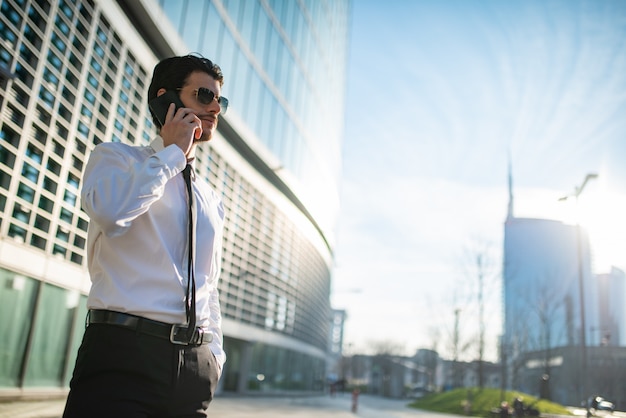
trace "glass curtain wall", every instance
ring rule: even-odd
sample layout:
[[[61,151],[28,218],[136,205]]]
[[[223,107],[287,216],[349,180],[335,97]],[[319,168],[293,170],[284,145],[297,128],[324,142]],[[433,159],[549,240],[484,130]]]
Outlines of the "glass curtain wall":
[[[190,0],[183,2],[176,0],[157,0],[191,51],[197,51],[219,63],[227,76],[224,92],[231,100],[233,111],[237,112],[267,150],[280,161],[281,169],[288,171],[296,180],[297,192],[331,240],[338,209],[338,184],[340,173],[341,144],[347,56],[350,2],[346,0],[267,1],[257,0]]]
[[[349,1],[188,0],[184,1],[146,0],[147,5],[161,6],[190,49],[215,60],[226,72],[225,94],[233,104],[225,120],[259,153],[286,184],[312,216],[308,216],[258,173],[244,175],[237,162],[212,146],[198,151],[198,171],[223,198],[227,211],[220,292],[224,319],[248,326],[268,337],[266,341],[245,341],[224,331],[229,358],[224,374],[223,388],[316,389],[323,378],[324,352],[327,346],[333,225],[336,217]],[[86,239],[89,219],[80,209],[79,194],[83,166],[95,144],[110,141],[146,146],[156,133],[145,100],[151,69],[159,58],[152,53],[164,46],[142,44],[143,28],[123,25],[145,25],[144,19],[114,19],[138,2],[94,0],[0,0],[0,71],[0,94],[0,336],[0,388],[67,388],[85,321]],[[50,265],[65,273],[60,283],[41,267]],[[24,259],[6,260],[10,250]]]

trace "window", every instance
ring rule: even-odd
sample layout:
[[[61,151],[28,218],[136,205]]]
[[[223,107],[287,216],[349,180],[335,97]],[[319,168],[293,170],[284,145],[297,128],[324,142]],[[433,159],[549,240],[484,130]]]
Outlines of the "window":
[[[97,74],[102,72],[102,68],[101,64],[97,62],[95,58],[92,58],[91,62],[91,66]]]
[[[87,125],[86,125],[81,121],[79,121],[78,124],[77,128],[78,132],[82,135],[83,138],[87,138],[89,133],[89,129]]]
[[[33,125],[33,138],[42,144],[46,144],[47,133],[42,129],[35,125]]]
[[[72,252],[71,259],[71,261],[75,263],[80,265],[82,264],[83,256],[79,254]]]
[[[57,229],[56,238],[64,242],[69,242],[69,231],[62,227],[58,227]]]
[[[11,168],[14,166],[15,160],[15,154],[0,144],[0,163],[2,163]]]
[[[64,194],[64,196],[63,200],[73,206],[77,205],[76,204],[77,199],[77,195],[67,190],[66,190]]]
[[[34,199],[35,191],[34,189],[28,186],[23,183],[20,183],[18,189],[17,196],[21,198],[30,203],[33,203]]]
[[[54,205],[53,201],[49,199],[42,195],[39,200],[39,208],[46,211],[47,212],[52,213]]]
[[[39,97],[45,104],[51,108],[53,107],[55,98],[53,94],[49,91],[42,85],[40,89]]]
[[[29,365],[24,376],[24,387],[58,387],[62,386],[61,379],[65,370],[65,358],[69,343],[71,326],[79,299],[73,297],[69,291],[47,283],[41,283],[38,308],[35,318],[30,321],[32,328],[32,344],[27,360]]]
[[[60,174],[61,166],[61,165],[52,158],[49,157],[46,166],[48,171],[50,171],[55,174],[58,175]]]
[[[49,50],[47,58],[47,61],[55,68],[60,72],[62,67],[62,62],[60,58],[50,50]]]
[[[38,214],[35,219],[34,226],[38,229],[45,232],[48,232],[50,225],[50,221],[46,218],[41,215]]]
[[[99,84],[97,78],[90,72],[88,75],[87,79],[90,85],[91,85],[96,89],[97,89]]]
[[[88,90],[85,90],[85,92],[84,96],[87,101],[93,105],[96,101],[96,99],[95,95]]]
[[[75,68],[77,72],[80,72],[82,68],[82,62],[80,57],[74,54],[74,52],[73,51],[70,55],[69,60],[70,64]]]
[[[65,43],[64,42],[59,36],[56,32],[53,32],[51,37],[51,41],[53,45],[55,45],[58,50],[63,54],[65,53],[66,47]]]
[[[0,314],[1,318],[11,318],[9,326],[3,329],[3,385],[17,387],[20,376],[20,369],[23,362],[23,355],[26,351],[27,340],[25,332],[33,322],[33,317],[36,295],[41,282],[16,274],[0,268]]]
[[[18,62],[16,65],[15,73],[18,79],[22,81],[28,88],[32,87],[32,84],[34,80],[34,78],[30,71],[25,67],[23,66]]]
[[[57,122],[57,135],[61,138],[66,138],[69,136],[69,132],[66,127]],[[57,152],[57,146],[58,142],[54,141],[54,152]],[[63,152],[61,152],[61,155],[63,155]]]
[[[60,219],[70,224],[71,224],[73,219],[73,215],[72,212],[71,212],[65,208],[62,208],[60,214]]]
[[[3,125],[2,129],[0,132],[0,139],[4,140],[10,144],[17,148],[19,144],[19,135],[12,129],[6,125]]]
[[[42,151],[38,148],[32,144],[28,144],[28,147],[26,147],[26,156],[31,159],[38,164],[41,164],[41,160],[43,159],[43,151]]]
[[[35,8],[31,6],[29,9],[28,16],[31,22],[33,22],[38,28],[40,30],[44,33],[46,25],[47,22]]]
[[[24,208],[19,204],[15,204],[15,205],[12,216],[13,218],[22,222],[26,224],[28,224],[30,219],[30,215],[31,211]]]
[[[55,23],[55,25],[66,37],[69,36],[70,30],[68,25],[61,18],[58,14]]]
[[[0,188],[7,190],[9,189],[11,181],[11,176],[7,173],[2,170],[0,170]],[[5,196],[1,194],[0,195],[1,196],[3,205],[6,200]]]
[[[74,99],[77,97],[65,86],[63,86],[63,90],[61,93],[61,97],[62,95],[64,99],[68,101],[70,105],[73,105],[74,103]],[[64,118],[68,120],[70,119]]]
[[[53,255],[60,255],[64,257],[65,256],[67,251],[66,248],[58,244],[55,244],[53,247],[53,252],[52,250]]]
[[[23,177],[33,182],[33,183],[37,183],[38,179],[39,171],[28,163],[24,162],[22,172],[22,177]]]
[[[24,228],[14,225],[16,224],[11,224],[9,228],[8,235],[9,237],[16,238],[20,239],[23,243],[25,240],[26,235],[26,231]]]
[[[64,156],[65,148],[62,144],[55,140],[53,142],[54,145],[53,150],[55,154],[61,157],[63,157]],[[59,134],[61,133],[59,130]]]
[[[103,48],[97,43],[94,46],[94,51],[99,57],[104,58],[105,52]],[[110,60],[109,62],[111,62]]]
[[[25,39],[27,39],[34,48],[39,49],[42,43],[41,37],[35,32],[35,30],[28,25],[25,25],[24,30],[24,35]],[[26,48],[24,45],[21,47]]]
[[[0,21],[0,33],[5,41],[5,45],[6,45],[12,48],[15,47],[16,43],[17,36],[16,35],[8,26],[3,23],[5,22]]]
[[[77,224],[77,227],[81,230],[85,232],[87,232],[88,228],[88,222],[84,219],[79,217]]]
[[[57,188],[57,183],[47,176],[44,177],[43,185],[44,189],[48,191],[53,194],[56,194]]]
[[[78,79],[69,68],[66,71],[65,77],[69,84],[71,84],[75,89],[76,87],[77,89],[79,80]],[[73,103],[74,99],[72,98],[71,102]]]
[[[51,114],[45,108],[40,105],[38,105],[36,111],[38,115],[38,119],[45,125],[49,125],[51,121]]]
[[[110,71],[110,72],[114,74],[117,73],[117,67],[116,62],[112,56],[108,61],[107,65]],[[119,53],[113,48],[112,53],[113,56],[118,57],[119,57]]]
[[[97,31],[97,35],[101,42],[102,41],[105,45],[107,42],[107,36],[103,29],[100,27],[98,27]]]
[[[15,27],[20,27],[21,23],[21,19],[20,15],[11,5],[6,2],[3,2],[1,9],[2,15],[6,17]]]
[[[65,15],[66,16],[71,19],[73,16],[73,12],[71,7],[67,3],[65,0],[61,0],[59,6],[59,8]]]
[[[42,250],[46,250],[45,249],[47,243],[47,240],[40,236],[35,233],[31,233],[31,246],[33,246]]]

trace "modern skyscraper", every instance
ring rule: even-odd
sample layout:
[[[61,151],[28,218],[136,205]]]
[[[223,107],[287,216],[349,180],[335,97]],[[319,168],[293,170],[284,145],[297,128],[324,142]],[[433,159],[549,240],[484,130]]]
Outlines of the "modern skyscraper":
[[[524,367],[525,355],[529,353],[542,353],[534,355],[541,358],[541,367],[547,372],[555,360],[553,353],[556,348],[582,346],[582,314],[584,314],[587,335],[590,328],[598,326],[597,288],[591,270],[589,240],[585,230],[575,225],[567,225],[555,220],[516,218],[513,214],[513,202],[512,183],[509,176],[510,199],[508,215],[505,222],[503,291],[504,305],[503,353],[508,365],[507,386],[520,391],[519,370]],[[589,337],[585,337],[585,346],[589,345]]]
[[[66,389],[86,317],[85,296],[90,284],[86,269],[85,244],[89,219],[80,209],[79,193],[82,170],[93,146],[105,140],[147,145],[156,133],[145,102],[152,68],[162,57],[198,52],[222,66],[226,79],[222,92],[231,104],[211,145],[197,150],[198,170],[223,197],[227,214],[220,288],[227,360],[222,381],[222,391],[317,390],[323,386],[330,310],[329,298],[339,180],[350,5],[350,0],[267,1],[263,0],[0,0],[0,336],[0,393],[27,392],[33,388]]]
[[[626,308],[624,304],[626,296],[626,274],[620,269],[613,267],[609,273],[599,274],[596,276],[599,289],[598,295],[599,319],[599,326],[596,328],[591,328],[590,345],[614,346],[626,347]]]
[[[577,227],[556,221],[541,219],[509,218],[505,224],[504,258],[504,291],[505,323],[504,332],[507,337],[506,341],[523,351],[535,350],[580,344],[580,301],[579,274],[583,275],[586,321],[589,326],[597,321],[596,306],[596,294],[591,275],[588,239],[584,233],[579,237]],[[579,255],[578,244],[580,239],[582,266],[579,272],[578,259]]]

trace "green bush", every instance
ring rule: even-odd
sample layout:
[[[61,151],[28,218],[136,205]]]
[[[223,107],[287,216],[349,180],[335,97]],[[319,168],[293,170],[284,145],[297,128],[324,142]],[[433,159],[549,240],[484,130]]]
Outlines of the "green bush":
[[[458,388],[450,391],[428,395],[411,403],[410,407],[426,410],[445,413],[464,415],[469,411],[469,415],[477,417],[483,417],[487,418],[492,416],[491,412],[494,408],[498,408],[502,401],[507,401],[511,407],[514,399],[519,396],[523,397],[525,405],[535,407],[541,414],[570,415],[572,414],[564,407],[558,404],[518,392],[512,391],[503,392],[499,389],[483,388]]]

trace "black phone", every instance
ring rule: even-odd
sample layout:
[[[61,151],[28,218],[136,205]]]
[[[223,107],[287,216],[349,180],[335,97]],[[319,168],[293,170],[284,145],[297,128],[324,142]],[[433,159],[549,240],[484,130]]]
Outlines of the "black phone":
[[[176,107],[175,111],[184,106],[176,92],[172,90],[168,90],[163,94],[153,99],[149,103],[149,107],[159,122],[161,126],[163,126],[167,112],[171,103],[174,103]]]

